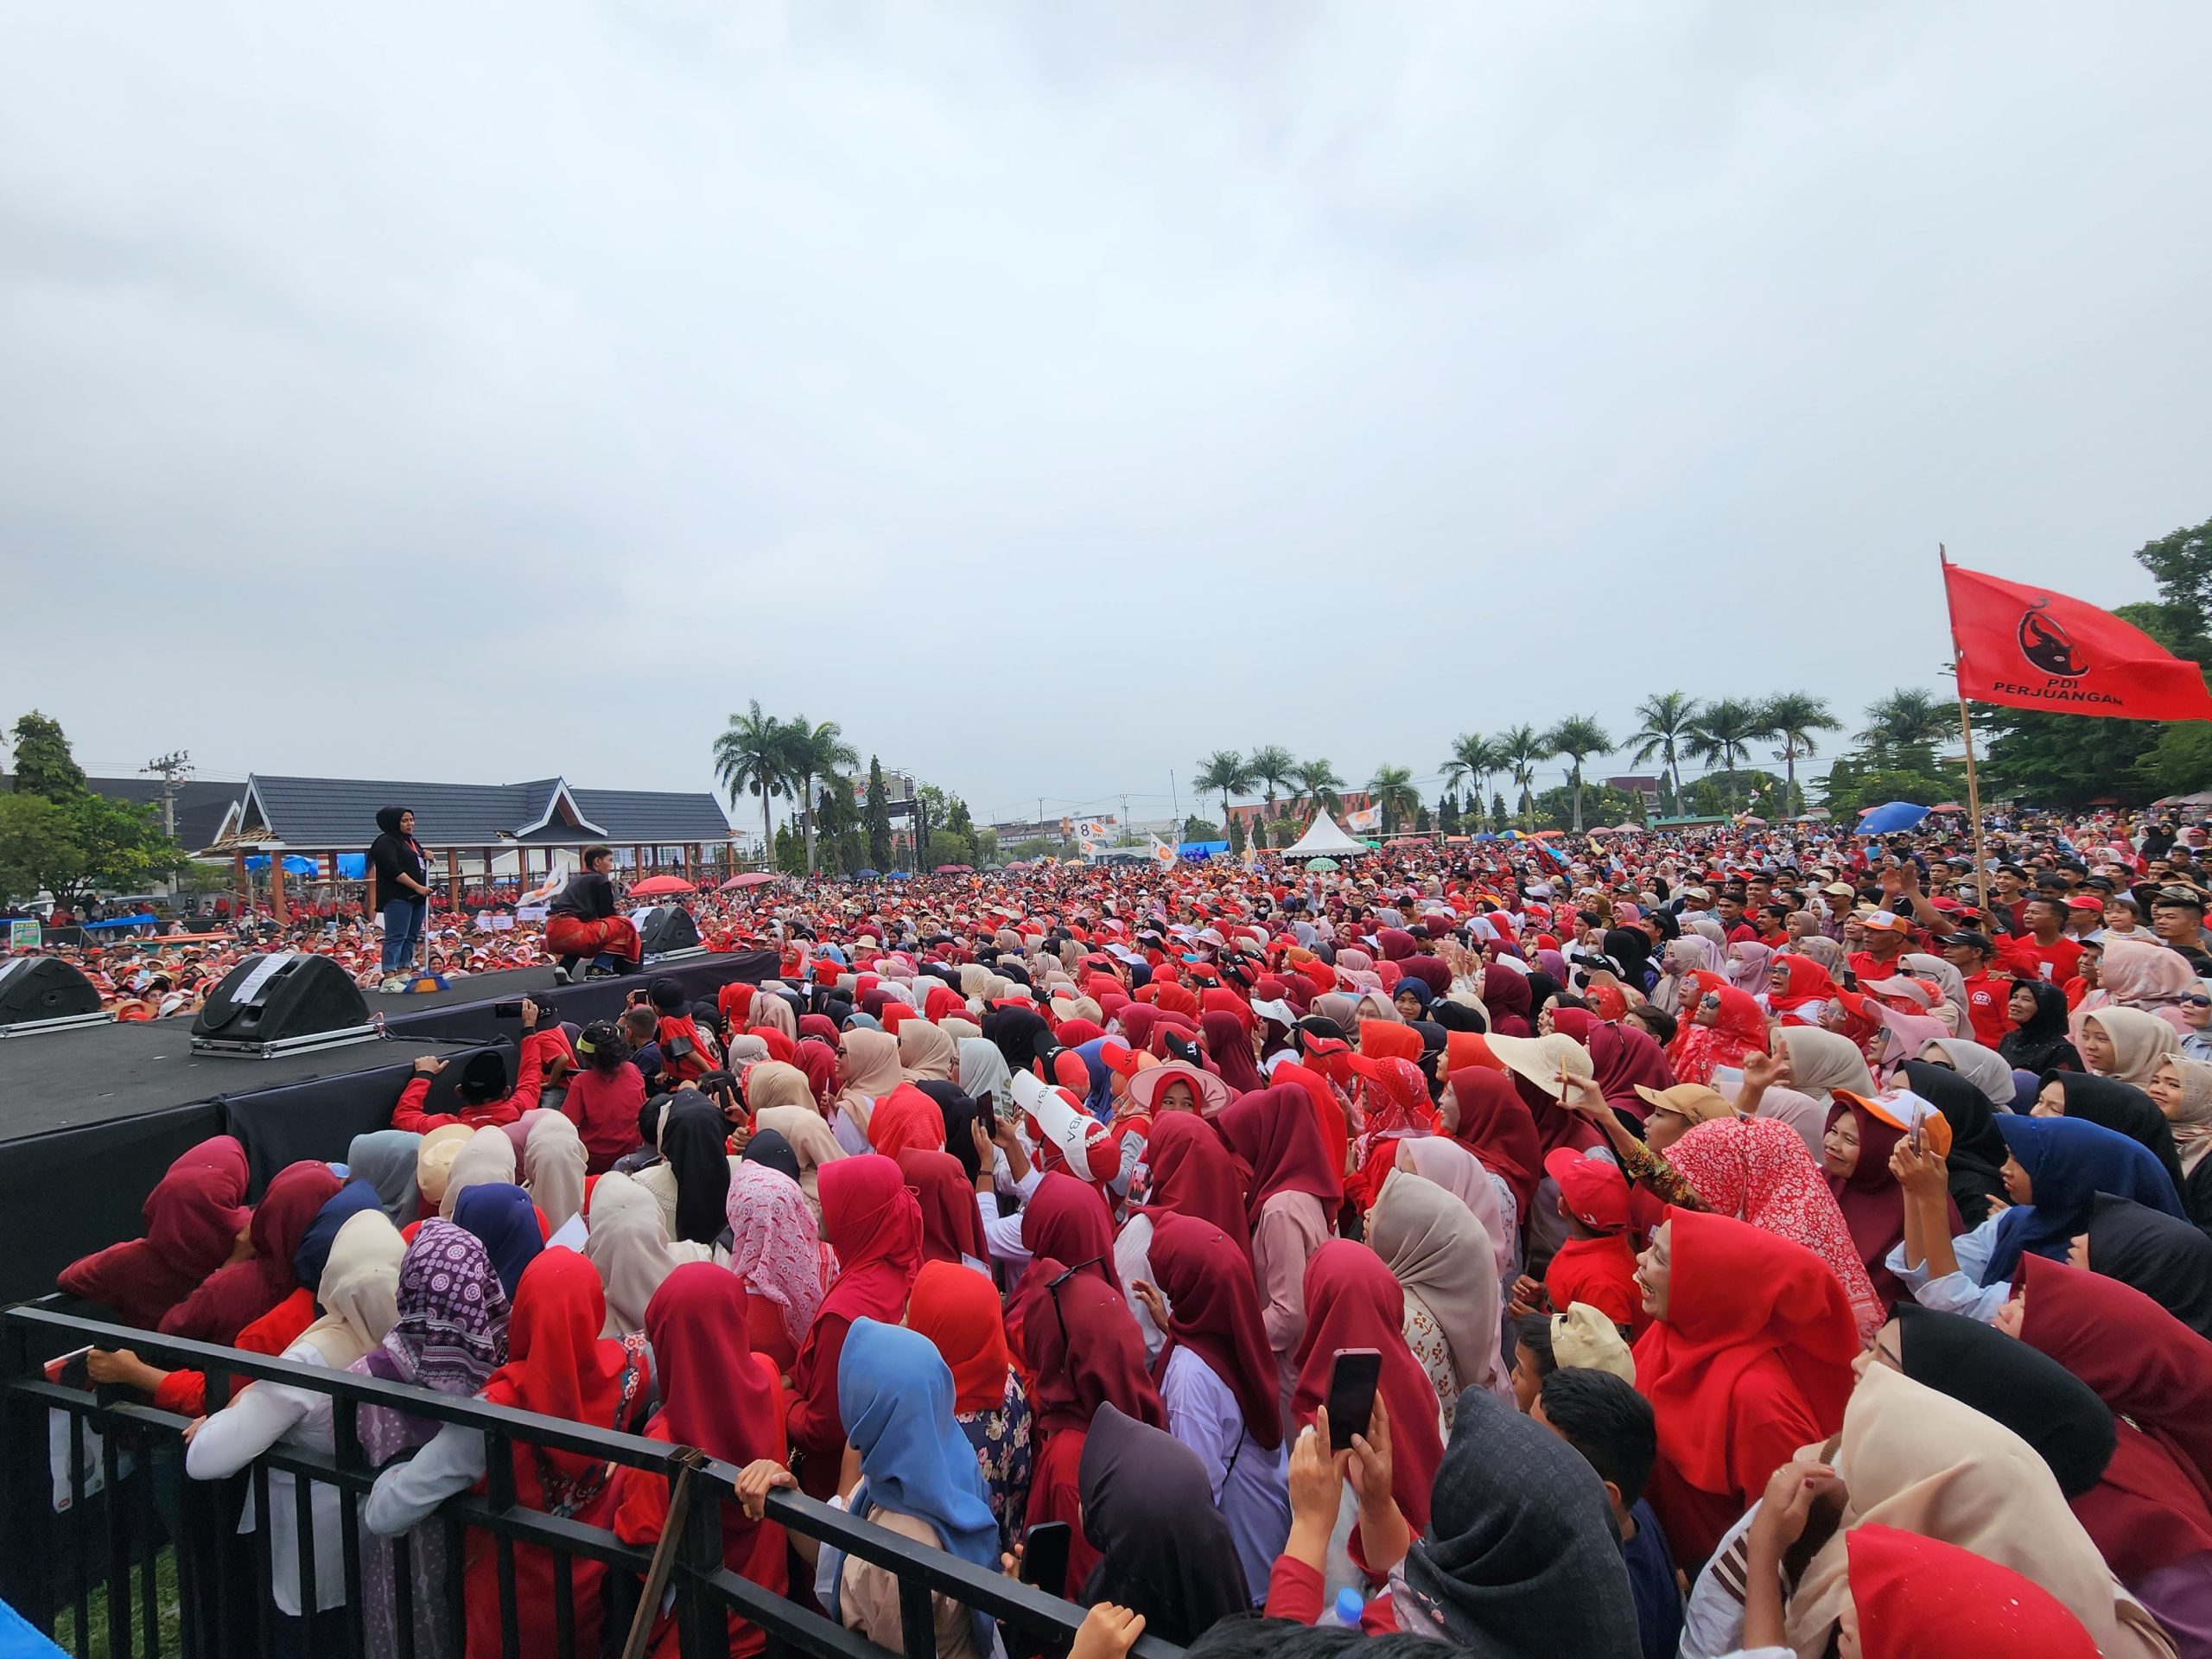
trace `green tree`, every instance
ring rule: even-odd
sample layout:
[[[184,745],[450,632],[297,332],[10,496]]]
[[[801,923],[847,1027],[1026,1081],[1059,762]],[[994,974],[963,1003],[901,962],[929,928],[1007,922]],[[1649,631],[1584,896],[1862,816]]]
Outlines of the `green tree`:
[[[775,829],[772,868],[786,875],[799,876],[807,873],[807,852],[805,837],[787,822]]]
[[[1247,840],[1240,820],[1231,817],[1228,825],[1228,838],[1230,854],[1240,856],[1246,851]]]
[[[1866,708],[1867,727],[1859,734],[1870,756],[1884,766],[1925,772],[1934,772],[1935,748],[1956,728],[1957,715],[1955,703],[1920,688],[1900,688]]]
[[[35,795],[59,804],[86,793],[86,776],[74,760],[70,744],[59,723],[35,709],[19,718],[12,730],[14,787],[17,792]]]
[[[1491,803],[1490,823],[1495,825],[1503,825],[1508,821],[1509,812],[1502,792],[1494,791]]]
[[[943,864],[973,864],[973,847],[967,838],[948,829],[938,829],[930,832],[925,855],[920,862],[923,871],[933,871]]]
[[[1831,714],[1826,701],[1801,691],[1778,695],[1764,703],[1761,721],[1782,741],[1787,785],[1793,798],[1797,794],[1795,763],[1798,756],[1814,757],[1818,753],[1814,734],[1841,730],[1841,723]]]
[[[45,892],[58,899],[74,889],[84,874],[84,856],[67,809],[39,794],[27,791],[0,795],[0,903],[26,903]]]
[[[845,778],[830,778],[818,787],[817,815],[817,852],[823,866],[848,877],[866,864],[866,853],[861,833],[861,811],[854,799],[852,783]]]
[[[761,801],[764,861],[773,860],[771,805],[773,796],[788,792],[791,786],[789,728],[779,719],[764,715],[758,700],[753,699],[746,715],[730,715],[727,728],[715,739],[713,753],[718,777],[734,807],[741,793],[751,792]]]
[[[1498,741],[1498,750],[1503,770],[1508,771],[1517,787],[1520,815],[1524,830],[1533,829],[1531,790],[1536,766],[1556,753],[1531,725],[1523,724],[1506,731]]]
[[[814,785],[818,779],[834,780],[858,764],[857,753],[843,738],[840,726],[832,721],[812,725],[803,714],[785,727],[782,769],[802,810],[806,870],[810,874],[816,867],[817,839]]]
[[[1222,804],[1222,823],[1230,820],[1229,798],[1232,793],[1246,793],[1252,786],[1253,778],[1243,758],[1233,751],[1215,751],[1199,763],[1200,770],[1193,786],[1201,792],[1218,792]]]
[[[1587,758],[1611,752],[1613,741],[1592,715],[1570,715],[1550,730],[1542,740],[1554,753],[1565,756],[1570,760],[1569,780],[1573,799],[1573,830],[1579,833],[1582,829],[1583,766]]]
[[[1345,784],[1327,759],[1298,762],[1292,772],[1292,779],[1297,790],[1296,798],[1300,804],[1315,810],[1338,811],[1342,808],[1341,791]]]
[[[1703,708],[1690,728],[1684,747],[1692,758],[1710,765],[1717,761],[1726,776],[1725,789],[1728,799],[1737,798],[1736,772],[1752,743],[1766,734],[1760,709],[1749,702],[1728,697]]]
[[[1182,838],[1187,842],[1202,842],[1223,839],[1218,825],[1192,814],[1186,817],[1182,826]]]
[[[1688,816],[1708,816],[1738,812],[1754,807],[1764,817],[1778,815],[1785,785],[1779,777],[1757,768],[1715,776],[1709,775],[1694,780],[1686,789]]]
[[[1279,745],[1268,745],[1255,749],[1246,760],[1245,767],[1249,785],[1262,787],[1266,818],[1273,818],[1279,791],[1291,781],[1297,762],[1291,752]]]
[[[163,880],[188,861],[181,849],[167,836],[160,823],[157,806],[85,793],[63,804],[83,862],[78,891],[142,892]]]
[[[1408,767],[1387,766],[1378,766],[1367,785],[1367,792],[1380,808],[1382,834],[1391,835],[1405,819],[1419,810],[1421,804]]]
[[[1641,819],[1643,804],[1640,798],[1601,784],[1586,784],[1583,804],[1585,819],[1590,823],[1609,824],[1626,819]],[[1531,810],[1535,827],[1564,830],[1573,829],[1573,792],[1571,785],[1562,785],[1536,793]]]
[[[887,788],[878,757],[870,756],[863,822],[868,866],[882,873],[891,865],[892,842]]]
[[[1679,766],[1701,710],[1701,704],[1681,691],[1674,690],[1646,697],[1635,711],[1642,724],[1624,742],[1634,747],[1632,763],[1642,766],[1658,757],[1672,784],[1674,796],[1678,802],[1683,794]]]
[[[1482,812],[1480,791],[1490,777],[1506,767],[1497,743],[1477,733],[1462,734],[1452,740],[1451,754],[1440,770],[1447,789],[1470,786],[1470,813],[1479,821]]]
[[[1447,791],[1440,801],[1437,815],[1437,824],[1440,832],[1448,836],[1461,834],[1461,820],[1457,798],[1452,791]]]
[[[2202,664],[2212,656],[2212,518],[2196,526],[2179,529],[2139,549],[2133,556],[2156,580],[2161,596],[2154,606],[2123,607],[2120,613],[2182,658]],[[2156,610],[2156,620],[2133,613],[2142,610]]]

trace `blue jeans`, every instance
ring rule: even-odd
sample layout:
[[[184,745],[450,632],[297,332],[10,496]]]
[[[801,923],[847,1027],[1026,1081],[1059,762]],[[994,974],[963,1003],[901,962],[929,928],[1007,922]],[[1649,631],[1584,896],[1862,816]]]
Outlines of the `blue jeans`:
[[[382,950],[382,970],[388,976],[411,961],[423,934],[427,906],[421,899],[413,897],[392,899],[383,907],[385,927]]]

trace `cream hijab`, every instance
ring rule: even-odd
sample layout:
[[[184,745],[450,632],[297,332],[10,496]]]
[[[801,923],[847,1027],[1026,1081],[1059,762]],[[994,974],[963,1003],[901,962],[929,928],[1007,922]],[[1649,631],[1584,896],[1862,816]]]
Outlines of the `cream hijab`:
[[[1511,1236],[1497,1183],[1476,1154],[1452,1137],[1437,1135],[1402,1136],[1398,1144],[1401,1166],[1410,1161],[1414,1173],[1452,1195],[1469,1209],[1492,1243],[1495,1270],[1502,1283],[1511,1263]]]
[[[765,1028],[776,1030],[787,1038],[797,1041],[797,1020],[788,1002],[780,995],[771,993],[762,993],[753,997],[748,1007],[747,1029],[752,1030]]]
[[[855,1028],[844,1031],[841,1039],[846,1080],[833,1101],[863,1134],[867,1131],[874,1101],[888,1096],[905,1079],[899,1059],[900,1040],[887,1033]]]
[[[382,1342],[397,1319],[397,1279],[405,1246],[397,1228],[379,1209],[360,1211],[347,1219],[337,1231],[315,1298],[326,1312],[303,1332],[300,1340],[311,1344],[333,1370],[344,1370]]]
[[[747,1107],[756,1115],[764,1109],[785,1107],[801,1108],[811,1115],[818,1110],[806,1075],[794,1065],[766,1058],[747,1067],[742,1074],[742,1090]]]
[[[1500,1363],[1500,1294],[1493,1239],[1471,1210],[1452,1193],[1418,1174],[1393,1169],[1368,1217],[1369,1238],[1409,1298],[1426,1306],[1446,1338],[1460,1389],[1482,1388],[1503,1396],[1510,1392]]]
[[[2157,1625],[2113,1577],[2041,1456],[2010,1429],[1952,1398],[1877,1362],[1866,1370],[1847,1409],[1835,1466],[1849,1491],[1842,1526],[1813,1559],[1789,1605],[1787,1635],[1802,1659],[1820,1659],[1847,1598],[1847,1529],[1878,1522],[1954,1544],[2020,1573],[2056,1596],[2082,1621],[2105,1659],[2148,1659],[2173,1652]]]
[[[1793,1025],[1781,1027],[1774,1033],[1789,1057],[1792,1087],[1818,1102],[1827,1100],[1831,1091],[1839,1089],[1870,1096],[1878,1091],[1859,1047],[1843,1034],[1815,1027]]]
[[[2094,1021],[2105,1032],[2114,1050],[2113,1064],[2107,1075],[2140,1088],[2147,1083],[2166,1055],[2179,1052],[2179,1036],[2173,1027],[2158,1015],[2139,1008],[2109,1006],[2095,1009],[2082,1017],[2083,1027]]]
[[[515,1184],[518,1171],[513,1143],[503,1128],[488,1127],[477,1129],[454,1158],[440,1201],[440,1217],[450,1220],[460,1195],[470,1186],[481,1184]]]
[[[934,1025],[918,1019],[902,1021],[897,1038],[898,1056],[905,1078],[911,1081],[951,1081],[958,1056],[954,1039]]]
[[[823,1118],[812,1104],[803,1105],[775,1106],[754,1112],[755,1128],[776,1130],[790,1144],[799,1165],[801,1188],[810,1208],[818,1221],[820,1213],[817,1172],[821,1165],[846,1156]]]
[[[2152,1072],[2171,1069],[2179,1083],[2180,1098],[2167,1115],[2183,1175],[2191,1175],[2212,1147],[2212,1065],[2174,1053],[2166,1055]]]
[[[552,1230],[557,1230],[582,1211],[588,1159],[576,1128],[568,1117],[559,1111],[547,1111],[531,1128],[523,1160],[524,1185]]]
[[[1002,1053],[995,1045],[982,1037],[979,1031],[977,1036],[961,1039],[957,1046],[957,1081],[960,1090],[979,1103],[1011,1102],[1011,1071]]]
[[[453,1165],[461,1147],[470,1141],[474,1132],[463,1123],[445,1124],[425,1134],[417,1148],[416,1179],[419,1203],[440,1204],[449,1180]]]
[[[1968,1039],[1942,1038],[1933,1039],[1923,1047],[1938,1049],[1948,1064],[1986,1096],[1995,1108],[2009,1110],[2017,1092],[2009,1064],[1996,1052]]]
[[[671,1244],[660,1203],[648,1189],[621,1172],[608,1172],[594,1184],[589,1213],[588,1231],[582,1253],[598,1271],[606,1292],[607,1319],[603,1334],[626,1336],[643,1332],[645,1307],[663,1281],[679,1265],[690,1261],[712,1259],[707,1246]]]

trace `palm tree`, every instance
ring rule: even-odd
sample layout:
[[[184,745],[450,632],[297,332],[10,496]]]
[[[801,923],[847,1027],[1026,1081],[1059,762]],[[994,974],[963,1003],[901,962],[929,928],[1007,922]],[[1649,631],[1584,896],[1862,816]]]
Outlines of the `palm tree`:
[[[1929,752],[1925,758],[1931,761],[1933,746],[1945,737],[1955,717],[1948,705],[1922,688],[1900,688],[1866,709],[1869,727],[1859,734],[1877,757],[1886,759],[1916,749]]]
[[[1841,724],[1831,713],[1825,700],[1801,691],[1777,695],[1764,706],[1763,721],[1783,742],[1781,756],[1785,761],[1787,783],[1784,807],[1796,797],[1795,762],[1800,754],[1809,757],[1818,754],[1814,733],[1840,730]]]
[[[1583,762],[1591,756],[1611,753],[1614,743],[1593,715],[1573,715],[1565,718],[1542,738],[1554,753],[1568,758],[1571,762],[1569,775],[1573,795],[1572,830],[1578,834],[1583,830],[1582,816]]]
[[[1290,751],[1280,746],[1271,745],[1255,748],[1247,759],[1245,764],[1249,785],[1262,785],[1267,817],[1272,818],[1279,788],[1289,781],[1297,761]]]
[[[1557,752],[1532,727],[1526,724],[1510,729],[1498,739],[1498,753],[1503,769],[1508,771],[1517,786],[1520,813],[1524,830],[1532,828],[1532,784],[1536,766]]]
[[[1705,707],[1690,728],[1684,747],[1693,759],[1711,764],[1718,760],[1726,775],[1728,797],[1732,802],[1737,764],[1746,756],[1751,744],[1769,734],[1759,706],[1741,699],[1726,698]]]
[[[790,727],[775,717],[764,715],[758,700],[753,699],[746,715],[731,715],[727,729],[715,739],[713,752],[718,778],[726,788],[733,807],[742,792],[757,795],[762,803],[764,868],[772,866],[773,846],[770,812],[772,797],[789,791],[791,781],[788,767]]]
[[[1643,725],[1624,741],[1626,744],[1636,745],[1632,763],[1642,766],[1658,755],[1670,777],[1678,813],[1682,810],[1679,755],[1700,711],[1700,702],[1676,690],[1647,697],[1635,711]]]
[[[1199,763],[1200,772],[1194,781],[1194,786],[1202,791],[1219,791],[1222,805],[1221,830],[1226,837],[1230,821],[1229,798],[1231,793],[1243,793],[1249,791],[1253,779],[1245,760],[1235,751],[1215,751]]]
[[[857,753],[842,739],[841,727],[832,721],[812,726],[802,714],[785,728],[785,771],[802,804],[806,868],[810,874],[816,868],[815,785],[817,779],[836,779],[848,767],[857,767]]]
[[[1380,808],[1382,834],[1389,835],[1402,822],[1419,810],[1421,803],[1408,767],[1380,766],[1368,782],[1367,790]]]
[[[1299,762],[1292,770],[1291,779],[1296,789],[1295,799],[1315,809],[1335,812],[1342,807],[1340,791],[1344,782],[1326,759]]]
[[[1474,809],[1478,823],[1487,824],[1487,810],[1483,798],[1487,779],[1505,766],[1497,743],[1477,734],[1464,734],[1453,740],[1450,758],[1440,769],[1447,789],[1455,789],[1471,782]]]

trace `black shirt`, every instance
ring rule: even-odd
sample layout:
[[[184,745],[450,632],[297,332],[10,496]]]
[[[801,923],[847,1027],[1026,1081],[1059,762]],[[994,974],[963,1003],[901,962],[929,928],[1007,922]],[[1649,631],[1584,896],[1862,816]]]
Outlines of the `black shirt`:
[[[586,869],[570,875],[561,891],[550,899],[548,908],[550,914],[573,915],[587,920],[605,919],[616,914],[613,882],[607,874]]]
[[[412,839],[389,832],[380,835],[371,846],[368,855],[374,875],[379,906],[399,898],[421,904],[424,894],[404,885],[399,878],[404,874],[427,887],[427,874],[421,849]]]

